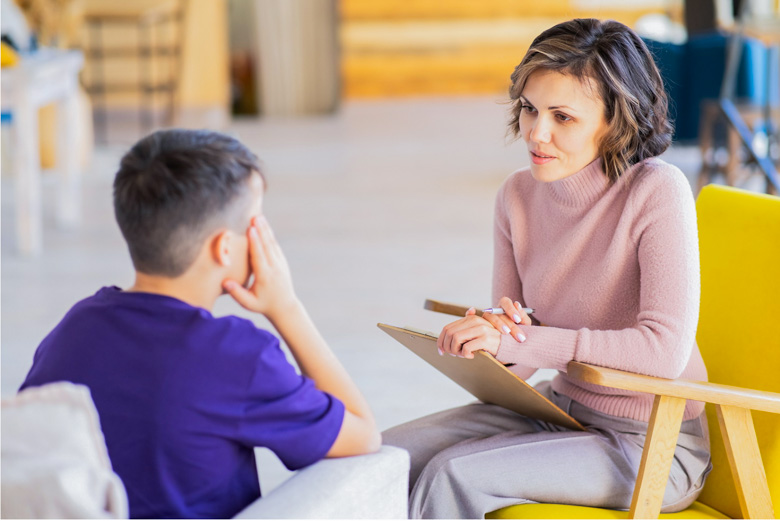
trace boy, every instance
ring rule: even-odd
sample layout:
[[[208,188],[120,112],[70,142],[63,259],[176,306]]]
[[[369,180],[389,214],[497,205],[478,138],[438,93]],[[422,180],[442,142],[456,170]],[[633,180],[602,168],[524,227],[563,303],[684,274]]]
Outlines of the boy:
[[[127,489],[131,517],[230,518],[260,496],[253,446],[270,447],[290,469],[302,468],[324,457],[340,457],[377,451],[382,441],[367,403],[316,329],[294,291],[288,265],[262,212],[264,181],[256,156],[233,138],[207,131],[165,130],[143,138],[123,157],[114,184],[114,213],[126,242],[137,274],[131,288],[106,287],[74,306],[40,345],[22,389],[64,379],[89,386],[97,408],[112,464]],[[235,316],[216,318],[209,313],[218,297],[226,292],[246,309],[265,315],[287,343],[303,375],[297,373],[281,351],[276,337]]]

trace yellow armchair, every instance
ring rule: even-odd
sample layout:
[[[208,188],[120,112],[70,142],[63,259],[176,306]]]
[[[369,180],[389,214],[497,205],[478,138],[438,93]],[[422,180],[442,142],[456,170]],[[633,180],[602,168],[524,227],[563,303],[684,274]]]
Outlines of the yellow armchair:
[[[568,374],[589,383],[654,394],[655,402],[630,512],[567,505],[530,504],[512,506],[487,514],[489,519],[587,519],[658,518],[686,400],[706,401],[712,441],[713,469],[697,502],[684,511],[672,514],[660,514],[660,518],[714,519],[723,518],[774,518],[773,504],[780,504],[780,198],[722,186],[708,185],[702,190],[697,200],[698,227],[700,240],[702,297],[697,340],[709,373],[710,383],[656,378],[573,362],[568,365]],[[455,306],[427,303],[427,309],[462,314]]]

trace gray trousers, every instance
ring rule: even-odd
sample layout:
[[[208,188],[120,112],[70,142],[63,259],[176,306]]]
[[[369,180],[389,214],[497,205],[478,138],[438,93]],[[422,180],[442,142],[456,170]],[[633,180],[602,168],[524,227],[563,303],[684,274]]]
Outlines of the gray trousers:
[[[557,503],[625,510],[629,508],[645,440],[647,423],[603,414],[552,391],[549,382],[543,382],[536,388],[586,427],[586,431],[573,431],[545,422],[525,417],[498,406],[476,403],[430,415],[383,432],[383,443],[407,449],[411,457],[410,484],[410,518],[483,518],[486,513],[503,507],[525,503]],[[662,512],[680,511],[695,501],[711,468],[706,416],[683,422],[663,503]]]

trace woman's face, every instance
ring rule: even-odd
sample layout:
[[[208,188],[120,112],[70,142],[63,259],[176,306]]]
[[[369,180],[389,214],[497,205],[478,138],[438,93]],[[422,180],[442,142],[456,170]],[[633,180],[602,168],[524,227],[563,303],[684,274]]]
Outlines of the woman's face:
[[[595,84],[583,84],[579,79],[554,71],[538,70],[529,76],[520,97],[522,108],[519,118],[520,133],[527,145],[531,163],[531,173],[538,181],[549,182],[565,178],[581,170],[598,156],[599,143],[607,130],[604,104],[598,96]]]

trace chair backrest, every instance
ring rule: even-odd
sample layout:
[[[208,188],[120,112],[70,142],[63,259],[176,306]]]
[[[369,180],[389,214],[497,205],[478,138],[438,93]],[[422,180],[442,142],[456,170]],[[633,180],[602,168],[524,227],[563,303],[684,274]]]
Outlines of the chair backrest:
[[[87,387],[66,382],[57,382],[39,387],[29,388],[10,398],[2,400],[2,470],[0,516],[4,518],[128,518],[127,496],[120,478],[113,472],[95,407]]]
[[[780,393],[780,198],[722,186],[708,185],[703,188],[697,200],[698,225],[701,259],[701,308],[697,339],[711,382]],[[741,514],[714,408],[708,404],[707,409],[712,440],[713,469],[699,500],[727,515],[739,518]],[[752,414],[775,510],[780,509],[780,415],[754,411]]]

